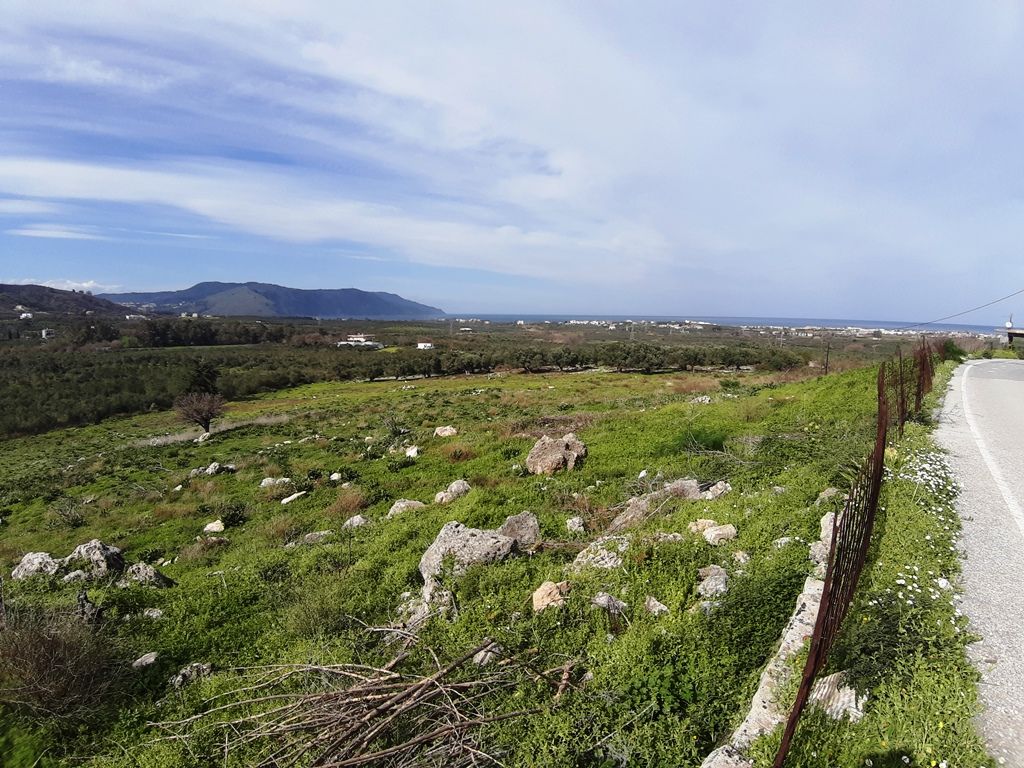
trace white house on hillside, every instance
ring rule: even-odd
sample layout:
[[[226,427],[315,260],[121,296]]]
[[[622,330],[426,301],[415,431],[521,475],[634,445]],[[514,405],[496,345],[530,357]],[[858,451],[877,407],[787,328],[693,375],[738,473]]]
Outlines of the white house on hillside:
[[[429,342],[418,342],[416,346],[417,350],[430,350],[434,349],[433,343]]]

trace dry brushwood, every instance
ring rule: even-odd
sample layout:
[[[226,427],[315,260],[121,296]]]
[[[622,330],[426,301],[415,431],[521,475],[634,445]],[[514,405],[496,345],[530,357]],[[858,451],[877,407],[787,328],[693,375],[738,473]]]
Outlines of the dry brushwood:
[[[426,675],[400,672],[399,668],[411,655],[404,650],[382,667],[349,664],[327,665],[280,665],[242,669],[239,685],[208,700],[205,711],[183,720],[155,724],[170,735],[163,738],[190,742],[219,730],[223,753],[218,757],[228,765],[232,757],[244,759],[246,764],[277,768],[299,765],[332,768],[363,766],[474,766],[500,764],[480,743],[479,729],[495,722],[535,713],[538,709],[490,714],[485,711],[485,701],[496,692],[518,686],[524,675],[547,682],[560,697],[568,686],[568,666],[542,672],[529,668],[525,662],[508,657],[482,668],[471,663],[475,655],[499,648],[490,638],[444,666],[435,660],[436,672]]]

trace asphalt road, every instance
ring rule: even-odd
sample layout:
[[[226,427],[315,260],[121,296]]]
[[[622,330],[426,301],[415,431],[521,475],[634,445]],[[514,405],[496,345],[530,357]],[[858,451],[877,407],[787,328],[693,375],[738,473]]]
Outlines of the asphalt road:
[[[983,638],[968,649],[982,676],[980,692],[984,706],[979,725],[994,757],[1007,767],[1024,768],[1024,361],[992,360],[967,363],[958,369],[948,391],[936,439],[949,453],[950,463],[963,487],[957,506],[964,524],[961,544],[964,554],[962,609],[968,618],[973,632]]]

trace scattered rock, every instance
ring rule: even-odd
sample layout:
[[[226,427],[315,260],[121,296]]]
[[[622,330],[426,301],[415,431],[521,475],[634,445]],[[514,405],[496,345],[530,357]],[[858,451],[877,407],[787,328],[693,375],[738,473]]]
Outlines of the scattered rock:
[[[166,588],[174,585],[173,581],[148,564],[140,562],[132,565],[125,571],[124,575],[118,582],[118,587],[126,587],[136,584],[157,588]]]
[[[205,442],[211,438],[211,432],[205,432],[193,441],[196,443],[201,443]]]
[[[329,480],[333,482],[337,482],[342,480],[342,474],[339,472],[334,472],[329,475]]]
[[[749,562],[751,558],[749,554],[745,551],[737,550],[732,553],[732,555],[734,562],[740,565],[745,564]]]
[[[154,651],[145,654],[136,659],[132,664],[133,669],[141,669],[150,666],[155,663],[158,657],[158,652]]]
[[[459,522],[453,521],[445,524],[433,542],[424,553],[419,564],[419,569],[424,581],[424,599],[429,602],[431,593],[436,585],[445,558],[451,556],[454,561],[453,575],[460,576],[472,565],[499,562],[515,553],[517,546],[516,539],[492,531],[469,528]]]
[[[728,590],[729,575],[721,566],[715,565],[709,565],[709,566],[699,569],[698,574],[701,579],[697,586],[697,591],[702,597],[709,598],[717,597],[726,594]]]
[[[702,405],[711,404],[712,400],[711,396],[707,395],[697,395],[699,396],[692,397],[689,401],[689,403],[694,404],[698,404]]]
[[[406,448],[405,451],[405,456],[411,458],[417,458],[419,455],[420,447],[414,445]]]
[[[620,617],[624,615],[628,607],[626,603],[611,595],[602,591],[594,595],[591,600],[591,605],[605,610],[608,614],[614,617]]]
[[[72,563],[85,563],[92,578],[99,578],[113,572],[121,572],[126,565],[120,549],[106,544],[97,538],[76,547],[70,555],[63,559],[61,567],[66,567]]]
[[[286,477],[279,477],[275,478],[271,477],[267,477],[260,481],[260,488],[269,488],[281,485],[286,485],[292,482],[290,478]]]
[[[153,620],[158,620],[162,618],[164,614],[162,610],[158,608],[145,608],[142,614],[144,616],[142,617]]]
[[[97,606],[89,599],[86,591],[83,590],[78,593],[77,600],[76,613],[77,617],[87,623],[92,624],[98,622],[102,617],[103,609]]]
[[[656,543],[678,543],[684,541],[684,537],[683,534],[676,532],[665,532],[659,531],[654,534],[653,538]]]
[[[433,433],[435,437],[453,437],[458,434],[458,430],[454,426],[449,425],[445,426],[436,427]]]
[[[18,566],[13,569],[11,577],[14,580],[22,580],[39,574],[52,575],[56,574],[62,564],[52,558],[48,552],[31,552],[24,555]]]
[[[688,530],[694,534],[702,534],[706,529],[717,527],[718,525],[717,521],[710,519],[698,519],[688,524]]]
[[[594,541],[578,554],[571,567],[577,570],[588,567],[611,570],[622,566],[622,554],[628,549],[629,539],[623,536],[605,536]]]
[[[203,529],[203,533],[220,533],[225,530],[225,526],[222,520],[218,519],[205,525]]]
[[[656,511],[656,504],[670,498],[678,498],[694,500],[701,497],[699,483],[693,479],[679,479],[666,484],[660,489],[629,499],[624,510],[612,522],[609,526],[609,531],[620,531],[638,525]]]
[[[173,488],[171,492],[180,492],[184,489],[182,484],[179,484]]]
[[[329,529],[324,530],[308,533],[300,538],[301,543],[307,545],[313,545],[321,543],[333,537],[335,533]]]
[[[781,549],[785,547],[798,541],[795,537],[788,536],[784,536],[777,539],[772,542],[772,546],[777,549]]]
[[[815,503],[816,506],[820,506],[824,502],[839,494],[839,490],[833,487],[829,487],[820,493]]]
[[[169,681],[170,685],[176,689],[180,689],[201,678],[209,676],[212,672],[212,665],[208,663],[193,662],[185,666],[176,674],[171,677]]]
[[[723,480],[716,483],[705,491],[700,494],[700,498],[704,500],[712,500],[716,499],[732,490],[731,485],[726,481]]]
[[[505,653],[503,648],[499,645],[494,644],[481,650],[473,656],[473,663],[479,666],[486,666],[503,657]]]
[[[367,518],[360,514],[351,517],[343,523],[342,528],[345,529],[361,527],[366,525],[370,522]]]
[[[88,580],[88,574],[82,570],[75,570],[65,575],[62,579],[62,583],[69,583],[80,582]]]
[[[439,492],[435,497],[435,503],[440,504],[447,504],[467,494],[471,489],[470,484],[462,478],[451,483],[446,490]]]
[[[286,505],[306,495],[308,491],[300,491],[290,495],[281,500],[281,505]]]
[[[569,518],[566,522],[566,528],[571,533],[585,533],[585,524],[583,518],[577,516]]]
[[[525,511],[516,515],[509,516],[498,530],[499,534],[515,539],[520,549],[530,549],[536,546],[540,540],[540,529],[538,520],[533,513]]]
[[[700,768],[753,768],[753,762],[747,759],[743,756],[742,752],[730,744],[726,744],[716,749],[707,756],[702,762]]]
[[[421,509],[427,507],[424,503],[416,500],[400,499],[393,504],[385,518],[390,519],[396,516],[412,510]]]
[[[867,699],[867,695],[858,696],[856,690],[845,684],[846,672],[840,671],[819,679],[815,683],[810,694],[809,701],[824,710],[832,719],[837,720],[847,718],[852,722],[858,722],[864,715],[864,706]]]
[[[936,585],[943,590],[948,590],[952,589],[952,585],[946,578],[940,577],[935,580]]]
[[[772,493],[775,495],[781,495],[785,493],[787,488],[777,485],[772,487]]]
[[[668,612],[669,608],[652,596],[649,595],[645,597],[644,607],[647,612],[655,616],[659,616]]]
[[[733,524],[726,524],[707,528],[703,532],[703,536],[706,541],[714,547],[724,542],[732,540],[737,537],[737,530]]]
[[[587,449],[584,443],[578,439],[574,433],[569,433],[558,439],[544,435],[535,443],[526,460],[526,467],[531,474],[553,474],[561,469],[572,470],[587,456]]]
[[[549,607],[561,607],[565,601],[565,597],[569,592],[571,588],[567,581],[558,582],[546,581],[539,586],[534,592],[532,596],[532,603],[534,612],[540,612]]]

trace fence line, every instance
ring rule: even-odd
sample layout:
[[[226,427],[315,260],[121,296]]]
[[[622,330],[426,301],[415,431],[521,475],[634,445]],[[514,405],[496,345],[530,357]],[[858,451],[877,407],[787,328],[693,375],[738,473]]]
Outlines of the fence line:
[[[920,414],[925,395],[931,390],[934,372],[932,361],[933,350],[923,338],[912,357],[905,359],[901,350],[896,358],[880,365],[877,378],[877,414],[875,444],[854,482],[843,509],[834,521],[824,586],[808,655],[794,706],[786,725],[773,768],[783,768],[793,737],[817,675],[826,667],[833,645],[853,602],[854,595],[870,546],[884,469],[884,454],[892,426],[902,438],[905,422]]]

